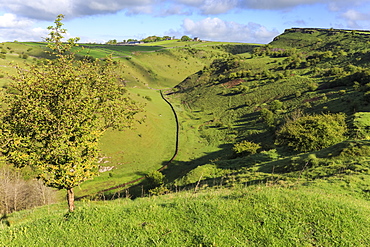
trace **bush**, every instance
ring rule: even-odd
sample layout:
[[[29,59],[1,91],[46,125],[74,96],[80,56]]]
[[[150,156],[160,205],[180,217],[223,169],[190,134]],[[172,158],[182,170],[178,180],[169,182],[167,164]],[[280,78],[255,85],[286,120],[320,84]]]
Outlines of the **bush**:
[[[150,187],[154,188],[156,187],[164,184],[164,179],[165,177],[161,172],[157,171],[153,171],[146,175],[146,179],[147,179],[150,186]]]
[[[281,110],[283,107],[283,102],[282,102],[278,100],[275,100],[271,102],[270,105],[270,110],[274,111],[275,113],[277,110]]]
[[[345,135],[347,128],[345,121],[345,114],[325,114],[321,115],[307,115],[287,122],[277,133],[276,145],[285,145],[297,151],[301,151],[305,152],[317,150],[328,147],[334,144],[345,140]]]
[[[272,127],[274,126],[275,121],[275,117],[272,111],[268,110],[267,108],[263,108],[261,111],[261,117],[263,120],[267,125],[267,126]]]
[[[163,185],[161,185],[153,189],[150,189],[149,192],[151,195],[156,195],[154,196],[162,195],[166,194],[170,192],[168,188]]]
[[[308,158],[305,160],[306,163],[312,165],[310,166],[314,166],[314,167],[319,165],[320,164],[320,160],[317,158],[315,154],[310,154],[306,157]]]
[[[307,86],[310,91],[314,91],[318,88],[318,84],[314,82],[311,82],[307,84]]]
[[[257,144],[252,142],[246,141],[245,140],[241,142],[234,145],[233,150],[236,154],[241,155],[246,155],[253,154],[257,153],[257,150],[261,148],[260,144]]]

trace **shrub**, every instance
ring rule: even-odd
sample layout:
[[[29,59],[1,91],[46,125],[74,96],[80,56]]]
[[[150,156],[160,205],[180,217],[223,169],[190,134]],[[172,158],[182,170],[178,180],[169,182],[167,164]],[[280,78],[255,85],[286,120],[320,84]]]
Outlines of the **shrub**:
[[[275,122],[275,118],[273,112],[265,108],[264,107],[261,111],[261,117],[266,124],[270,127],[273,127]]]
[[[283,107],[283,102],[282,102],[278,100],[275,100],[271,102],[270,105],[270,110],[274,111],[275,113],[277,110],[281,110]]]
[[[260,144],[257,144],[252,142],[246,141],[245,140],[241,142],[234,145],[233,150],[236,154],[241,155],[246,155],[253,154],[257,153],[257,150],[261,148]]]
[[[309,151],[319,150],[345,140],[345,135],[347,128],[345,121],[345,114],[324,114],[320,115],[307,115],[294,120],[288,121],[277,133],[276,144],[288,146],[294,150],[306,152]]]
[[[318,88],[318,84],[314,82],[311,82],[307,84],[308,88],[310,91],[314,91]]]
[[[149,101],[152,101],[152,98],[149,96],[146,96],[142,97]]]
[[[277,160],[280,156],[276,149],[271,149],[267,151],[263,151],[260,153],[264,155],[271,160]]]
[[[169,189],[163,185],[161,185],[153,189],[150,189],[149,192],[151,195],[157,195],[155,196],[167,194],[169,191]]]
[[[238,88],[240,93],[247,93],[249,91],[249,87],[244,85],[240,85],[242,86],[238,86],[240,87]]]
[[[318,166],[320,163],[319,159],[317,158],[315,154],[310,154],[306,157],[308,158],[304,161],[307,163],[311,164],[313,166]]]
[[[165,177],[161,172],[157,171],[153,171],[146,175],[146,179],[148,180],[149,185],[153,188],[164,184],[164,179]]]

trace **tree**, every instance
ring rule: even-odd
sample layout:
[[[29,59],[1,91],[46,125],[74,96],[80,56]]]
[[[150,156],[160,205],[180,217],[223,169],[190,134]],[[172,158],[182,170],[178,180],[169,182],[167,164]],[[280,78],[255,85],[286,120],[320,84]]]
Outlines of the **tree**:
[[[191,39],[191,38],[185,35],[181,37],[181,41],[190,41]]]
[[[115,39],[111,40],[110,39],[107,43],[106,41],[106,44],[113,45],[117,44],[117,40]]]
[[[345,135],[347,128],[345,121],[345,114],[324,114],[320,115],[310,115],[302,116],[294,120],[290,120],[285,124],[282,127],[277,133],[276,145],[285,145],[297,151],[301,151],[305,152],[319,150],[330,146],[346,139]]]
[[[55,21],[55,26],[49,27],[50,33],[46,40],[51,54],[56,58],[37,65],[32,65],[27,70],[17,67],[18,75],[14,77],[3,100],[7,106],[3,108],[0,130],[2,145],[0,150],[11,164],[17,167],[31,166],[37,174],[37,177],[50,187],[67,190],[67,199],[70,211],[74,211],[74,195],[73,188],[98,174],[98,142],[104,131],[111,127],[121,129],[128,127],[133,123],[135,116],[140,110],[136,103],[128,97],[123,84],[117,81],[114,71],[114,62],[109,57],[103,61],[95,60],[77,59],[73,50],[79,38],[73,38],[65,42],[61,42],[66,31],[62,26],[63,15],[59,15]]]

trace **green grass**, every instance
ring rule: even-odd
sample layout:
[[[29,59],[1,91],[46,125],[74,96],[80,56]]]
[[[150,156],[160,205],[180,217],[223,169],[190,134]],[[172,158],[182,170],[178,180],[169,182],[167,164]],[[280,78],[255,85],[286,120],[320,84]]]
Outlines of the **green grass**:
[[[54,211],[47,207],[41,208],[34,212],[18,212],[3,220],[2,230],[0,230],[0,243],[4,246],[368,246],[370,242],[368,227],[370,220],[369,202],[346,195],[337,195],[327,191],[305,188],[293,189],[274,187],[257,186],[252,188],[244,188],[201,191],[197,193],[185,192],[158,197],[145,198],[133,200],[121,199],[109,202],[80,202],[75,213],[64,214],[59,210]],[[33,218],[33,220],[22,222],[22,217]],[[10,223],[10,227],[3,226]]]
[[[158,91],[134,88],[129,90],[134,99],[146,105],[145,110],[139,117],[145,117],[145,121],[141,124],[137,124],[134,128],[123,131],[108,130],[104,135],[100,143],[101,153],[101,157],[105,157],[101,166],[114,166],[113,170],[104,173],[94,179],[83,184],[75,190],[77,195],[81,196],[95,193],[102,189],[111,187],[131,181],[146,175],[150,171],[157,170],[167,161],[171,158],[175,151],[175,147],[176,125],[173,113],[167,103],[163,101]]]
[[[146,115],[146,122],[136,125],[133,130],[128,130],[121,132],[109,130],[104,136],[101,142],[102,157],[108,157],[103,159],[103,166],[114,166],[113,170],[102,174],[93,180],[88,181],[76,189],[76,195],[81,196],[93,194],[103,189],[111,187],[128,182],[159,168],[172,157],[174,151],[175,133],[175,123],[173,114],[168,106],[160,97],[158,89],[172,87],[187,77],[189,73],[193,73],[201,69],[209,60],[199,58],[185,51],[173,49],[160,52],[147,52],[158,50],[159,46],[142,46],[124,46],[92,45],[91,48],[82,49],[81,54],[88,54],[98,58],[104,57],[113,52],[113,56],[118,56],[114,59],[120,62],[118,73],[123,77],[133,98],[145,105],[142,116]],[[5,60],[0,59],[1,73],[15,73],[15,69],[10,66],[10,56],[14,62],[23,66],[24,59],[18,58],[18,53],[32,53],[36,55],[45,56],[42,49],[45,47],[45,43],[6,43],[2,45],[8,50],[13,50],[13,54],[8,54]],[[0,81],[4,85],[10,81],[5,75]],[[32,62],[31,55],[26,61]]]

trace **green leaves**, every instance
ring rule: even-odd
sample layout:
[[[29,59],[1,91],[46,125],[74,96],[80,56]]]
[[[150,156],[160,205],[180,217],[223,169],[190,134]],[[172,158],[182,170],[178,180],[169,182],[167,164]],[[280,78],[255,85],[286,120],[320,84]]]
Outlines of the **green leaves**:
[[[319,150],[345,140],[345,135],[347,128],[345,121],[345,114],[324,114],[320,115],[308,115],[300,117],[294,120],[288,121],[277,133],[276,145],[285,145],[297,151],[301,151],[305,152]]]
[[[30,66],[27,70],[18,69],[18,75],[14,77],[4,101],[7,106],[2,115],[2,153],[6,155],[8,161],[18,167],[31,166],[38,172],[38,177],[42,179],[46,185],[60,189],[70,189],[91,178],[97,174],[98,140],[106,129],[111,127],[123,129],[132,125],[136,113],[140,112],[139,108],[127,95],[124,86],[118,82],[115,72],[115,65],[110,57],[103,61],[96,60],[76,59],[71,49],[76,45],[77,38],[62,42],[66,30],[61,28],[63,15],[58,15],[54,27],[49,27],[50,33],[47,39],[48,45],[56,59],[37,65]]]
[[[233,149],[234,152],[239,155],[246,155],[253,154],[257,153],[257,150],[261,148],[261,145],[253,142],[250,142],[245,140],[239,143],[234,144]]]

